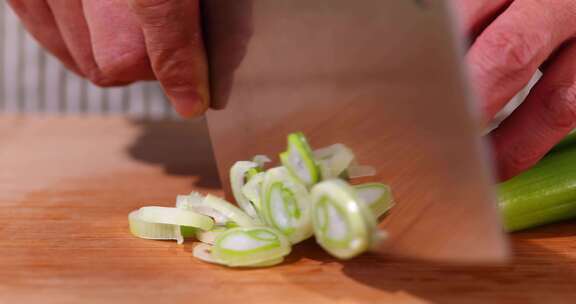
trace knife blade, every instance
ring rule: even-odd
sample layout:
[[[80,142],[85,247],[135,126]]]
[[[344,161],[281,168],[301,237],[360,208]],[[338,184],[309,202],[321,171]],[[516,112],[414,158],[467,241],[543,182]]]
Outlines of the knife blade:
[[[257,154],[276,156],[285,149],[286,134],[296,131],[303,131],[315,148],[343,142],[353,149],[361,163],[375,166],[379,173],[370,180],[391,184],[397,204],[381,225],[391,236],[377,251],[386,254],[429,260],[459,262],[502,262],[508,257],[508,248],[497,211],[491,171],[464,71],[462,61],[462,50],[446,1],[369,0],[359,1],[337,0],[250,0],[213,0],[202,2],[206,44],[210,66],[212,101],[219,110],[208,113],[208,125],[221,180],[229,194],[228,171],[235,161],[248,159]]]

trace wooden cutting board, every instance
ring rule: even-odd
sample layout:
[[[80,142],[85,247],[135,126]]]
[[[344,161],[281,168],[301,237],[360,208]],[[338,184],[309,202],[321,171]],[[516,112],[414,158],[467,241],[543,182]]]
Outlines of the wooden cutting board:
[[[426,264],[367,254],[348,262],[340,262],[323,253],[311,240],[298,246],[285,264],[274,268],[254,270],[231,270],[197,261],[191,256],[192,242],[181,245],[171,242],[141,240],[131,236],[127,227],[127,213],[141,206],[153,204],[172,205],[176,195],[194,190],[219,194],[220,189],[204,122],[199,120],[182,123],[168,122],[138,122],[116,117],[99,118],[87,117],[52,118],[0,116],[0,303],[314,303],[575,303],[576,296],[576,223],[559,224],[512,235],[515,258],[510,265],[486,268]]]

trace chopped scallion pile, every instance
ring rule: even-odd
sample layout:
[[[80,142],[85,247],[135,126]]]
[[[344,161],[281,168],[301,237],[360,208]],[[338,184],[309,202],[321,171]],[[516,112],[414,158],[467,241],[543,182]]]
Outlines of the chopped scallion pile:
[[[289,134],[287,151],[280,154],[281,166],[266,170],[265,165],[272,161],[266,156],[258,155],[251,161],[240,161],[234,164],[230,171],[231,187],[237,206],[213,195],[204,195],[194,192],[188,195],[177,195],[176,208],[160,207],[144,207],[129,214],[130,231],[136,236],[144,239],[177,240],[180,244],[186,238],[195,238],[202,243],[194,248],[193,255],[202,261],[232,267],[268,267],[282,263],[294,245],[313,236],[321,247],[337,258],[348,259],[358,255],[370,248],[385,234],[377,229],[376,220],[390,209],[393,203],[390,187],[384,184],[374,183],[351,186],[346,179],[376,175],[372,167],[358,165],[354,154],[350,148],[341,143],[313,151],[305,136],[300,132]]]

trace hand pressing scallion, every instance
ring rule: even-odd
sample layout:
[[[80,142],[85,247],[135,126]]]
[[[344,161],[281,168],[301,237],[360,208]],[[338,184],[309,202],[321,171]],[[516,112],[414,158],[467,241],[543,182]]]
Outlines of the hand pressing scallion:
[[[352,186],[346,180],[354,177],[375,175],[373,167],[357,165],[355,156],[350,148],[342,144],[337,144],[313,151],[302,133],[289,134],[287,151],[280,154],[282,166],[264,170],[264,166],[271,160],[266,156],[258,155],[251,161],[240,161],[234,164],[230,171],[231,187],[238,207],[220,198],[210,195],[205,196],[195,192],[188,195],[178,195],[176,204],[177,208],[145,207],[129,214],[131,232],[138,237],[150,239],[174,239],[181,243],[186,238],[196,237],[201,243],[194,248],[193,255],[202,261],[232,267],[267,267],[282,263],[291,250],[291,246],[315,235],[316,241],[333,256],[343,259],[351,258],[369,249],[384,234],[376,229],[376,219],[389,210],[394,202],[388,185],[374,183]],[[166,216],[166,212],[175,213],[173,217]]]

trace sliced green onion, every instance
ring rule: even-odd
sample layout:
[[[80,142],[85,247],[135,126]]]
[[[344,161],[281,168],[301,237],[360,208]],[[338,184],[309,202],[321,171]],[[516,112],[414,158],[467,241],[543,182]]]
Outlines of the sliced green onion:
[[[376,218],[389,210],[393,203],[391,191],[387,185],[375,183],[351,186],[342,179],[376,175],[374,168],[357,164],[354,153],[344,144],[336,144],[313,152],[302,132],[288,135],[288,150],[279,155],[283,166],[263,171],[265,166],[271,161],[267,156],[257,155],[250,161],[235,162],[230,171],[231,188],[238,206],[218,197],[194,192],[188,195],[177,195],[176,208],[158,207],[144,207],[129,214],[130,229],[135,236],[151,239],[171,239],[182,243],[185,237],[195,236],[202,243],[194,248],[193,255],[206,262],[233,267],[266,267],[280,264],[291,251],[291,246],[315,234],[317,242],[332,255],[342,259],[351,258],[369,249],[387,236],[386,231],[379,231],[376,226]]]
[[[140,238],[156,240],[176,240],[180,243],[182,243],[184,238],[194,236],[196,229],[189,227],[167,224],[152,223],[141,219],[140,210],[135,210],[130,213],[128,217],[129,221],[129,227],[132,234]]]
[[[268,156],[264,155],[255,155],[252,161],[257,164],[260,169],[263,169],[266,165],[268,163],[272,162],[272,161]]]
[[[244,196],[250,200],[255,208],[260,215],[261,211],[261,188],[264,180],[265,172],[261,172],[249,178],[251,179],[246,183],[242,189]]]
[[[362,199],[370,208],[377,218],[384,214],[392,207],[393,203],[393,199],[391,191],[390,186],[384,184],[378,183],[369,183],[353,186],[356,190],[358,197]]]
[[[211,217],[215,221],[215,225],[224,226],[228,224],[231,220],[227,216],[216,210],[212,207],[205,204],[205,197],[197,193],[194,193],[189,196],[178,195],[177,200],[176,206],[183,209],[192,211]]]
[[[325,250],[336,257],[343,259],[349,259],[369,249],[373,244],[376,239],[377,230],[375,216],[361,200],[357,195],[353,187],[341,180],[329,180],[317,184],[312,190],[313,212],[313,221],[316,240]]]
[[[249,226],[258,225],[257,221],[246,215],[243,211],[227,201],[211,195],[204,197],[196,192],[191,197],[185,196],[178,196],[177,207],[192,211],[211,217],[215,221],[215,225],[228,227],[233,226]]]
[[[183,234],[182,233],[181,227],[185,227],[187,226],[182,226],[174,225],[175,232],[176,236],[176,240],[178,244],[183,244],[185,239]]]
[[[252,179],[253,177],[262,172],[259,168],[252,168],[246,172],[245,176],[245,180],[248,181]]]
[[[317,149],[313,151],[314,157],[318,160],[322,160],[329,159],[333,158],[336,154],[349,155],[354,155],[350,148],[349,149],[346,145],[339,143]],[[354,157],[351,158],[354,159]]]
[[[185,226],[198,228],[204,230],[209,230],[214,226],[214,222],[210,217],[191,211],[177,208],[165,207],[150,206],[148,207],[143,207],[139,209],[139,218],[144,221],[152,223]]]
[[[216,210],[212,207],[205,204],[194,206],[189,210],[211,217],[215,222],[215,225],[221,226],[225,226],[229,224],[232,220],[227,216]]]
[[[318,149],[314,151],[314,155],[320,166],[322,174],[322,179],[331,179],[339,177],[342,174],[352,165],[355,159],[355,155],[350,148],[343,144],[335,144],[324,148]]]
[[[217,260],[213,257],[212,252],[214,246],[207,244],[199,244],[194,247],[193,252],[193,256],[205,262],[209,263],[222,265],[229,266],[222,261]],[[279,258],[274,258],[260,262],[252,264],[248,263],[244,265],[235,265],[238,267],[248,267],[252,268],[267,267],[273,266],[282,263],[284,259],[283,257],[277,257]]]
[[[199,231],[203,231],[201,229],[197,229],[193,227],[183,226],[179,226],[180,228],[180,233],[179,233],[182,237],[182,243],[184,238],[193,237],[197,235],[195,234]]]
[[[503,216],[505,228],[509,231],[516,231],[551,223],[573,218],[576,218],[576,148],[563,148],[563,150],[554,153],[544,158],[535,166],[529,170],[499,185],[499,205]]]
[[[371,166],[359,165],[351,165],[346,171],[347,176],[350,180],[351,179],[366,177],[370,177],[375,176],[377,172],[375,168]]]
[[[203,243],[195,246],[193,250],[193,256],[200,260],[208,263],[217,264],[224,264],[217,260],[212,256],[212,252],[213,246],[209,244],[205,243]]]
[[[174,229],[174,225],[164,224],[159,224],[151,223],[141,220],[139,214],[139,210],[134,210],[129,215],[129,223],[130,231],[136,236],[147,239],[166,240],[176,240],[176,230]]]
[[[216,238],[214,247],[212,249],[212,256],[215,260],[232,267],[250,266],[279,259],[289,254],[291,250],[290,244],[283,234],[274,229],[267,227],[257,227],[247,228],[246,227],[229,229],[221,234]]]
[[[254,218],[259,218],[256,210],[248,198],[244,196],[242,192],[242,188],[248,180],[248,172],[252,169],[258,169],[259,167],[258,163],[247,161],[240,161],[235,163],[232,167],[230,171],[230,179],[232,191],[235,199],[238,205],[250,216]]]
[[[278,167],[268,170],[265,174],[261,193],[262,215],[265,221],[268,225],[277,229],[287,236],[290,242],[294,244],[308,238],[312,235],[312,230],[310,212],[310,199],[309,194],[305,186],[297,180],[283,167]]]
[[[296,177],[303,183],[308,186],[310,186],[318,182],[320,178],[320,172],[315,160],[314,155],[305,137],[302,133],[298,132],[296,133],[288,134],[288,147],[287,151],[280,154],[280,159],[284,167],[285,167]]]
[[[249,265],[249,267],[256,267],[260,268],[274,266],[280,264],[284,261],[284,257],[277,257],[279,258],[275,258],[263,261],[259,263],[254,263],[256,264]]]
[[[214,245],[216,237],[228,229],[227,227],[216,227],[209,231],[197,231],[195,235],[198,240],[199,241],[203,243]]]
[[[249,216],[243,211],[237,207],[227,201],[215,196],[211,195],[207,195],[204,201],[204,205],[211,208],[239,226],[242,227],[247,227],[258,226],[259,222],[255,219]]]
[[[176,201],[176,207],[179,208],[188,209],[192,209],[192,206],[197,205],[199,205],[203,203],[205,196],[197,192],[193,192],[188,195],[178,195]]]

